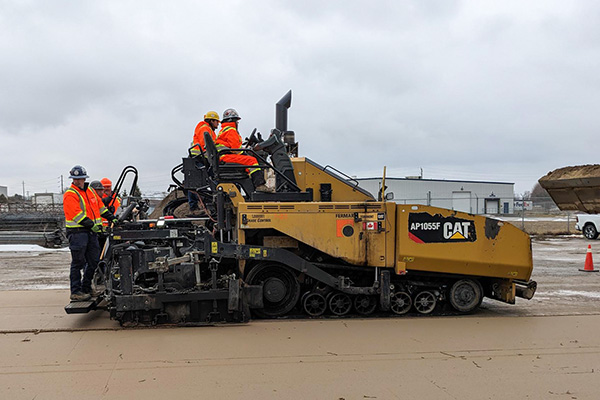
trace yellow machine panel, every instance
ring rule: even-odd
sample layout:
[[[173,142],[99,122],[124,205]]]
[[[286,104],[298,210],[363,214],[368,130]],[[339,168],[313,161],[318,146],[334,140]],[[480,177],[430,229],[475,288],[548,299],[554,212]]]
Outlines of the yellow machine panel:
[[[309,159],[303,157],[301,158],[294,158],[291,160],[293,165],[296,181],[299,188],[304,191],[309,190],[313,190],[314,201],[323,201],[321,189],[323,184],[330,185],[330,198],[328,201],[336,202],[343,201],[345,202],[352,201],[358,202],[375,200],[371,194],[358,186],[358,182],[343,180],[336,174],[334,169],[330,167],[323,167]]]
[[[394,231],[396,207],[395,203],[370,202],[364,203],[349,202],[339,203],[314,202],[312,203],[239,203],[238,213],[240,238],[245,238],[244,231],[260,229],[273,229],[298,241],[304,243],[329,255],[355,265],[382,267],[395,267]]]
[[[502,221],[441,208],[418,205],[397,205],[397,227],[396,232],[397,256],[399,261],[405,263],[406,269],[434,272],[525,280],[530,278],[533,266],[530,238],[527,234],[510,224]]]

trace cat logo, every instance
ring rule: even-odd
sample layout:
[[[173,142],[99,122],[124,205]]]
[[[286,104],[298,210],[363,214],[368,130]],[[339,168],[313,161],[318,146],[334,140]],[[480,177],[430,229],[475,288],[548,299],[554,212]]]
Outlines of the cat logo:
[[[408,237],[416,243],[445,243],[468,242],[473,242],[477,240],[476,229],[474,221],[453,216],[449,216],[445,217],[440,214],[432,215],[428,213],[409,213]]]
[[[445,239],[456,240],[469,240],[469,228],[472,222],[468,221],[466,222],[448,222],[444,223],[443,228],[443,234]]]

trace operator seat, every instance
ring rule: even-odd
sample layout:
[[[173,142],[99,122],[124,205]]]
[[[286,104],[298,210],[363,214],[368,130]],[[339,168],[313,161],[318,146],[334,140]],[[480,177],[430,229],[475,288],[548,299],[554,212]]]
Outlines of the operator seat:
[[[232,183],[239,184],[248,195],[254,191],[254,186],[246,170],[249,166],[235,163],[221,163],[219,156],[218,151],[212,138],[206,131],[204,135],[205,139],[206,158],[210,166],[214,181],[217,183]]]
[[[279,201],[283,202],[302,201],[312,201],[312,192],[278,192],[274,193],[256,192],[252,181],[246,171],[247,165],[232,163],[221,163],[219,159],[218,151],[211,137],[206,132],[205,137],[206,157],[210,165],[209,171],[209,175],[212,174],[212,178],[216,184],[221,183],[233,183],[242,187],[246,195],[247,201]],[[233,150],[242,151],[242,149],[231,149]]]

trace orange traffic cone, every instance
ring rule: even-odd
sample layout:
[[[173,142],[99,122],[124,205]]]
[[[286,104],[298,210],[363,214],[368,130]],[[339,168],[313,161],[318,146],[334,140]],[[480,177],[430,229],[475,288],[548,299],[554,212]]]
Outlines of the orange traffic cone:
[[[591,245],[588,245],[588,247],[585,262],[584,269],[579,269],[579,271],[588,272],[597,272],[600,270],[595,270],[593,264]]]

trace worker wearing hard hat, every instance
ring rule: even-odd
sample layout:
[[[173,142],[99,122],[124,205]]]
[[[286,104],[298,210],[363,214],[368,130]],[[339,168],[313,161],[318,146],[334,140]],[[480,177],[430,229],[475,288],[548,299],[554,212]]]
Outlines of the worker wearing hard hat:
[[[63,196],[63,203],[66,231],[72,258],[70,270],[70,285],[71,293],[70,300],[75,301],[82,301],[89,300],[91,296],[91,284],[94,273],[99,261],[100,248],[97,235],[102,229],[102,217],[112,221],[117,219],[104,205],[99,195],[85,182],[88,177],[86,170],[80,165],[76,165],[71,169],[69,178],[73,179],[73,183],[65,192]],[[83,279],[81,273],[83,269]]]
[[[93,180],[89,185],[89,187],[93,189],[100,198],[102,199],[104,195],[104,187],[100,181],[96,180]]]
[[[198,123],[195,129],[192,145],[193,146],[190,152],[192,156],[196,156],[201,154],[201,150],[197,147],[200,146],[203,152],[205,149],[205,144],[204,133],[207,131],[214,141],[217,138],[215,133],[220,123],[218,113],[214,111],[208,111],[204,116],[204,120]]]
[[[216,138],[216,131],[220,123],[218,113],[214,111],[208,111],[204,116],[204,120],[200,122],[196,126],[192,144],[191,145],[190,154],[193,156],[197,156],[201,154],[205,151],[205,143],[204,134],[207,132],[214,141]],[[198,205],[199,199],[198,195],[188,190],[188,202],[190,211],[195,212],[199,210]]]
[[[106,208],[106,202],[104,198],[103,199],[104,193],[104,185],[99,180],[93,180],[88,186],[95,190],[98,195],[102,198],[102,202]],[[103,230],[104,231],[98,232],[98,236],[99,248],[102,250],[107,239],[107,233]],[[108,227],[108,221],[104,218],[102,218],[102,223],[103,227]]]
[[[235,109],[230,108],[224,111],[221,130],[215,143],[217,150],[221,151],[228,149],[237,149],[242,147],[242,139],[238,131],[239,120],[241,119]],[[248,171],[252,179],[254,185],[257,190],[265,191],[267,190],[264,186],[266,182],[264,176],[262,169],[258,168],[257,158],[235,152],[237,153],[226,153],[220,156],[220,160],[226,163],[235,163],[249,166]]]
[[[108,209],[111,213],[115,214],[121,205],[121,199],[118,195],[118,193],[113,194],[112,185],[112,181],[108,178],[104,177],[100,181],[103,186],[103,192],[102,199],[104,203]],[[108,224],[107,222],[103,225],[107,226]]]

